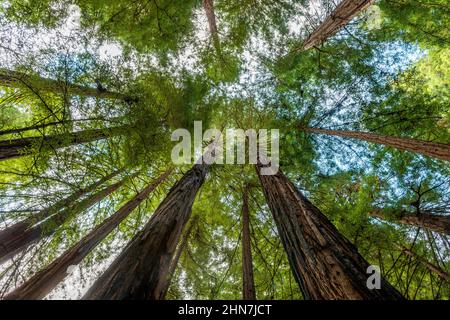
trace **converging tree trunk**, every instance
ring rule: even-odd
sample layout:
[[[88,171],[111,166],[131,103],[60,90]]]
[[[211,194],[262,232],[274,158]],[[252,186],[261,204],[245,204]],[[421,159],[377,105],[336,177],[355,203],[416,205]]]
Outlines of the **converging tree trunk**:
[[[434,273],[438,276],[443,280],[447,282],[450,282],[450,275],[441,268],[431,263],[425,259],[409,249],[403,246],[399,246],[399,249],[405,254],[415,259],[425,266],[428,270]]]
[[[0,86],[18,88],[22,88],[24,87],[34,91],[38,91],[50,92],[60,94],[65,94],[90,97],[112,99],[117,99],[126,100],[127,97],[118,93],[109,91],[100,86],[96,88],[82,86],[78,85],[70,84],[64,81],[55,80],[41,77],[34,75],[30,75],[12,70],[0,69]]]
[[[280,170],[276,175],[261,175],[261,166],[257,164],[256,169],[267,201],[277,226],[280,237],[286,252],[295,278],[300,287],[305,299],[372,299],[379,300],[402,299],[402,295],[385,280],[381,278],[381,287],[377,290],[370,290],[367,284],[371,273],[368,273],[369,263],[359,254],[357,250],[334,226],[319,209],[312,204],[287,178]]]
[[[335,9],[320,25],[304,42],[302,47],[298,50],[307,50],[311,48],[321,44],[327,39],[334,34],[340,29],[349,23],[353,18],[370,5],[375,1],[373,0],[343,0]]]
[[[89,290],[84,299],[116,300],[131,299],[149,300],[162,299],[164,286],[173,257],[183,229],[189,218],[194,200],[205,179],[209,166],[205,164],[196,164],[174,185],[148,222],[143,231],[136,235],[119,256]]]
[[[196,220],[195,217],[191,221],[189,226],[186,231],[185,231],[179,244],[176,250],[175,254],[168,271],[166,280],[161,291],[161,299],[165,299],[166,296],[170,286],[181,256],[185,249],[187,244],[193,228],[196,223],[197,219]]]
[[[33,154],[33,147],[37,147],[37,146],[55,149],[82,144],[104,139],[122,134],[124,127],[115,127],[117,128],[99,129],[88,130],[64,134],[60,134],[51,136],[33,137],[29,137],[11,140],[0,140],[0,161],[16,158]]]
[[[218,31],[215,12],[214,7],[214,0],[203,0],[203,7],[208,21],[209,29],[213,43],[215,49],[218,56],[220,57],[222,56],[221,51],[221,46]]]
[[[299,128],[303,131],[313,133],[330,135],[356,139],[388,146],[401,150],[408,151],[421,154],[443,160],[450,161],[450,144],[437,143],[407,138],[395,137],[376,134],[372,133],[341,130],[333,130],[318,128]]]
[[[66,277],[69,267],[77,265],[109,234],[137,207],[142,203],[156,187],[168,177],[172,170],[168,170],[128,202],[115,213],[98,226],[93,229],[88,235],[83,238],[74,246],[63,254],[52,263],[5,297],[6,300],[17,300],[42,299]]]
[[[250,229],[249,213],[248,198],[248,188],[246,185],[243,194],[242,219],[242,258],[243,280],[243,300],[256,300],[256,294],[254,282],[253,271],[253,265],[251,248]]]
[[[83,212],[115,191],[125,183],[126,179],[122,179],[122,180],[112,185],[107,187],[79,202],[75,203],[53,215],[41,223],[29,228],[23,229],[16,233],[10,233],[8,237],[2,238],[2,244],[0,247],[0,265],[18,253],[24,250],[29,246],[45,237],[52,235],[57,229],[60,226],[77,214]]]
[[[419,227],[445,235],[450,235],[450,216],[427,214],[422,213],[418,214],[404,214],[399,217],[394,219],[390,219],[385,216],[380,210],[375,210],[371,212],[370,211],[369,215],[386,221],[391,220],[396,223],[414,226],[415,227]]]

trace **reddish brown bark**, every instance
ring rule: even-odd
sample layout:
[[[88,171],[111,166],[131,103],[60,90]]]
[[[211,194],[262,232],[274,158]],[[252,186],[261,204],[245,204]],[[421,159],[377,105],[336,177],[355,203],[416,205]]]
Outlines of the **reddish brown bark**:
[[[345,137],[346,138],[352,138],[388,146],[401,150],[408,151],[421,154],[443,160],[450,161],[450,144],[437,143],[407,138],[395,137],[376,134],[372,133],[341,130],[332,130],[317,128],[300,128],[301,130],[312,133],[323,134]]]
[[[118,300],[135,299],[146,300],[163,299],[164,285],[168,276],[168,271],[183,229],[189,218],[194,200],[205,179],[209,165],[197,164],[190,170],[174,185],[151,218],[142,232],[136,235],[120,255],[90,289],[83,299],[101,299]]]
[[[321,44],[327,39],[334,34],[340,29],[346,25],[357,15],[369,6],[375,1],[373,0],[343,0],[335,9],[320,25],[304,42],[302,48],[299,50],[307,50],[311,48]]]
[[[243,300],[256,300],[256,294],[254,282],[253,269],[252,254],[251,250],[250,227],[249,215],[248,198],[248,187],[245,187],[243,194],[242,219],[242,257],[243,279]]]
[[[397,223],[419,227],[445,235],[450,235],[450,216],[437,215],[429,214],[407,214],[401,215],[399,218],[392,220]],[[380,210],[376,210],[369,213],[371,216],[376,217],[383,220],[388,220]]]
[[[67,251],[48,266],[5,297],[6,300],[19,300],[42,299],[66,277],[68,268],[71,266],[77,265],[110,233],[137,207],[142,203],[154,189],[168,177],[172,170],[168,170],[148,186],[101,224],[93,229],[88,235],[83,238],[73,247]]]
[[[43,238],[52,235],[57,229],[60,226],[77,214],[86,210],[112,193],[123,185],[126,180],[124,179],[116,183],[103,189],[96,193],[78,202],[71,205],[65,209],[58,212],[41,223],[28,228],[21,232],[16,234],[9,234],[9,236],[2,239],[2,244],[0,247],[0,264],[3,263],[32,244],[37,242]]]
[[[44,78],[15,71],[0,69],[0,86],[19,88],[26,87],[38,92],[42,91],[62,94],[66,94],[90,97],[112,99],[119,99],[124,100],[127,98],[123,95],[118,93],[108,91],[102,88],[94,88],[71,84],[61,81]]]
[[[33,154],[33,146],[51,147],[52,149],[56,149],[74,145],[82,144],[104,139],[121,134],[124,128],[120,127],[115,128],[88,130],[70,133],[71,134],[60,134],[51,136],[35,137],[29,137],[11,140],[0,140],[0,161],[11,159]]]
[[[343,236],[339,232],[320,210],[311,203],[287,178],[280,170],[276,175],[266,176],[260,174],[261,167],[257,165],[256,169],[267,201],[277,226],[280,237],[288,257],[293,274],[303,293],[305,299],[323,299],[327,300],[338,299],[347,299],[356,300],[363,299],[386,300],[403,298],[400,293],[385,280],[381,278],[381,288],[377,290],[370,290],[367,286],[369,264],[358,252],[356,248]]]

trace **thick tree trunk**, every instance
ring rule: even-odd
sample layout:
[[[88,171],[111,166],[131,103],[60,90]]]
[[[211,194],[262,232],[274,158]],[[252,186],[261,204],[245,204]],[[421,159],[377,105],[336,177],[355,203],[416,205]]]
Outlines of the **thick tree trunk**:
[[[40,144],[44,147],[49,147],[56,149],[74,145],[82,144],[104,139],[113,136],[120,135],[123,131],[124,128],[120,127],[115,128],[87,130],[65,134],[60,134],[51,136],[35,137],[29,137],[11,140],[0,140],[0,161],[11,159],[33,154],[32,147]]]
[[[65,94],[99,98],[127,100],[126,96],[118,93],[108,91],[102,88],[93,88],[70,84],[63,81],[49,79],[14,71],[4,69],[0,69],[0,86],[3,86],[17,88],[21,88],[25,87],[36,91],[53,92],[51,93]]]
[[[450,275],[439,267],[431,263],[422,257],[418,255],[409,249],[403,246],[399,247],[399,249],[403,251],[402,252],[411,257],[415,259],[421,263],[430,271],[434,273],[440,277],[443,281],[450,282]]]
[[[332,130],[317,128],[300,128],[300,130],[312,133],[323,134],[345,137],[346,138],[352,138],[388,146],[401,150],[408,151],[421,154],[443,160],[450,161],[450,144],[437,143],[407,138],[395,137],[376,134],[372,133],[341,130]]]
[[[256,168],[264,193],[277,226],[280,237],[286,251],[294,276],[302,291],[305,299],[373,299],[377,300],[402,299],[402,295],[386,281],[381,278],[381,288],[377,290],[370,290],[367,286],[369,263],[359,254],[357,250],[309,200],[294,186],[280,170],[276,175],[261,175],[259,164]]]
[[[182,237],[181,241],[176,250],[176,252],[170,266],[168,271],[166,280],[161,291],[161,294],[160,299],[165,299],[166,296],[170,286],[181,256],[185,249],[191,233],[192,229],[196,222],[192,219],[190,224],[189,227],[184,233]]]
[[[101,224],[92,230],[88,235],[83,238],[73,247],[67,251],[48,266],[5,297],[6,300],[19,300],[42,299],[62,281],[66,277],[68,268],[77,265],[109,234],[138,206],[141,204],[156,187],[168,177],[172,170],[168,170],[122,207],[118,211],[108,218]]]
[[[194,200],[205,179],[209,167],[204,164],[197,164],[182,177],[171,189],[149,221],[142,232],[136,235],[119,256],[99,279],[95,283],[83,298],[93,300],[97,299],[120,300],[131,299],[146,300],[163,299],[164,286],[173,257],[183,229],[189,218]]]
[[[335,9],[321,24],[304,42],[301,50],[307,50],[322,43],[327,39],[334,34],[340,29],[346,25],[357,15],[362,11],[372,4],[375,0],[343,0]]]
[[[249,212],[248,201],[248,187],[246,186],[243,193],[242,221],[242,257],[243,279],[243,300],[256,300],[256,294],[254,282],[253,271],[253,267],[251,247],[250,230]]]
[[[126,179],[122,179],[122,180],[112,185],[107,187],[79,202],[71,205],[65,209],[56,213],[43,222],[16,234],[10,234],[9,237],[2,239],[2,244],[0,247],[0,265],[32,244],[37,242],[43,238],[52,235],[56,230],[60,226],[77,214],[86,210],[112,193],[122,186],[125,183]]]
[[[450,216],[437,215],[429,214],[424,214],[422,213],[418,215],[414,214],[404,214],[399,218],[392,221],[397,223],[419,227],[445,235],[450,235]],[[383,214],[380,210],[376,210],[369,213],[370,216],[379,218],[386,221],[389,220]]]
[[[203,7],[208,21],[209,29],[215,50],[219,57],[221,57],[221,47],[219,35],[217,26],[216,17],[214,9],[214,0],[203,0]]]

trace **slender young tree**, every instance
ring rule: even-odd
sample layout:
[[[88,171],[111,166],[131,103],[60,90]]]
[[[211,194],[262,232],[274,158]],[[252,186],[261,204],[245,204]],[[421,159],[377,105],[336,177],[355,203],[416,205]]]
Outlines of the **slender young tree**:
[[[9,237],[3,239],[2,246],[0,246],[0,265],[16,254],[22,251],[32,244],[37,242],[45,237],[52,235],[57,229],[60,226],[74,216],[86,210],[112,193],[122,186],[126,181],[126,177],[120,181],[109,186],[76,203],[70,205],[65,209],[58,212],[42,222],[17,234],[10,234]]]
[[[408,214],[404,213],[400,217],[393,219],[394,222],[406,225],[423,228],[432,231],[445,235],[450,235],[450,216],[438,215],[421,213],[419,214]],[[370,211],[369,215],[386,221],[389,220],[380,210],[375,210],[371,212]]]
[[[169,271],[165,282],[161,291],[161,299],[165,299],[166,296],[171,284],[174,275],[180,259],[182,254],[185,250],[186,247],[193,228],[198,220],[197,217],[199,216],[194,216],[191,220],[189,226],[184,233],[180,242],[177,248],[173,259],[170,265]]]
[[[94,229],[74,246],[63,254],[52,263],[31,278],[4,298],[7,300],[17,300],[42,299],[66,277],[68,268],[71,266],[77,265],[109,234],[137,207],[145,200],[154,189],[168,177],[172,170],[172,168],[161,175],[122,207],[115,213]]]
[[[65,134],[59,134],[50,136],[34,137],[29,137],[11,140],[0,140],[0,161],[16,158],[33,154],[33,146],[40,145],[44,147],[50,147],[55,149],[92,142],[105,139],[122,134],[124,129],[123,127],[114,127],[116,128],[98,129],[87,130]]]
[[[307,50],[320,44],[324,42],[331,36],[337,32],[340,29],[346,25],[357,15],[362,11],[372,4],[375,0],[343,0],[335,9],[320,25],[304,42],[301,48],[300,48],[295,51]]]
[[[342,235],[338,231],[322,212],[309,201],[288,179],[280,170],[276,175],[261,175],[261,165],[257,165],[256,169],[267,201],[275,221],[294,276],[302,291],[305,299],[319,300],[324,299],[349,299],[353,300],[364,299],[384,300],[399,299],[403,298],[400,293],[385,280],[380,278],[381,286],[379,290],[370,290],[367,285],[369,276],[368,271],[369,264],[358,252],[356,248]]]
[[[256,294],[254,282],[253,271],[253,262],[251,249],[250,228],[248,197],[249,187],[245,185],[243,193],[242,218],[242,258],[243,280],[243,300],[256,300]]]
[[[388,146],[401,150],[408,151],[425,155],[431,157],[443,160],[450,161],[450,144],[439,143],[431,142],[408,138],[396,137],[381,135],[373,133],[349,131],[345,130],[333,130],[318,128],[300,128],[300,130],[311,133],[322,134],[337,136],[356,139]]]
[[[41,91],[62,94],[66,94],[89,97],[127,100],[126,96],[118,93],[109,91],[100,86],[96,88],[80,86],[61,81],[45,78],[33,75],[28,75],[24,73],[5,69],[0,69],[0,86],[18,88],[22,88],[24,87],[34,91]]]
[[[222,56],[221,51],[221,47],[219,35],[217,25],[216,17],[214,7],[214,0],[203,0],[203,7],[208,21],[209,29],[213,43],[213,45],[218,56],[220,57]]]

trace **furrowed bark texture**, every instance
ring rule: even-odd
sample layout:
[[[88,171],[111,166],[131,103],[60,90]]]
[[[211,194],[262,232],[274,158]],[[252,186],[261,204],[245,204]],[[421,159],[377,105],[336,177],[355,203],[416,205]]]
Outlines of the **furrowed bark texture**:
[[[25,230],[25,231],[18,234],[15,234],[3,241],[0,247],[0,265],[32,244],[37,242],[43,238],[52,235],[57,229],[60,226],[77,214],[86,210],[112,193],[122,186],[125,182],[125,178],[115,184],[111,185],[79,202],[74,204],[63,210],[58,212],[43,222]]]
[[[19,300],[42,299],[66,277],[68,268],[77,265],[109,234],[137,207],[141,204],[158,185],[165,180],[172,170],[169,170],[163,174],[122,207],[118,211],[108,218],[101,224],[96,227],[87,235],[83,238],[73,247],[67,251],[44,269],[35,275],[19,287],[5,297],[6,300]]]
[[[404,214],[399,218],[392,221],[397,223],[419,227],[445,235],[450,235],[450,216],[439,215],[427,214],[422,213],[418,215],[412,214]],[[386,221],[390,220],[385,217],[381,211],[378,210],[368,213],[372,216]]]
[[[250,227],[249,215],[248,198],[248,187],[245,187],[243,194],[242,221],[242,257],[243,279],[243,300],[256,300],[256,294],[254,282],[253,269],[252,254],[251,250]]]
[[[342,130],[332,130],[317,128],[301,128],[301,130],[312,133],[331,135],[348,138],[352,138],[388,146],[401,150],[408,151],[425,155],[431,157],[443,160],[450,161],[450,144],[437,143],[407,138],[395,137],[363,132],[358,132]]]
[[[267,201],[275,221],[295,278],[300,287],[305,299],[322,300],[343,299],[358,300],[362,299],[389,300],[402,299],[401,294],[386,281],[381,278],[381,290],[369,290],[367,284],[369,263],[360,255],[355,247],[343,236],[339,232],[320,210],[313,205],[287,178],[280,170],[276,175],[266,176],[260,174],[261,166],[257,165],[256,169]]]
[[[32,147],[38,145],[46,146],[55,149],[61,148],[73,145],[77,145],[91,142],[104,139],[121,134],[123,128],[117,127],[118,128],[88,130],[76,132],[68,134],[62,134],[50,136],[36,137],[29,137],[11,140],[0,140],[0,161],[16,158],[32,154],[33,152]]]
[[[335,9],[320,25],[303,43],[302,50],[307,50],[322,43],[327,39],[334,34],[340,29],[346,25],[357,15],[369,6],[375,1],[373,0],[343,0]]]
[[[130,299],[151,300],[163,298],[164,284],[167,278],[167,274],[183,229],[189,218],[192,206],[198,191],[203,183],[209,167],[204,164],[198,164],[186,173],[171,189],[166,197],[159,206],[145,227],[143,231],[136,235],[119,256],[99,279],[95,282],[83,299],[100,299],[119,300]]]

